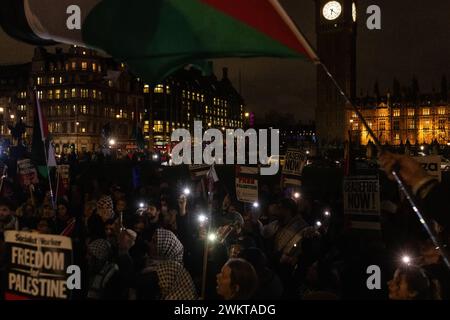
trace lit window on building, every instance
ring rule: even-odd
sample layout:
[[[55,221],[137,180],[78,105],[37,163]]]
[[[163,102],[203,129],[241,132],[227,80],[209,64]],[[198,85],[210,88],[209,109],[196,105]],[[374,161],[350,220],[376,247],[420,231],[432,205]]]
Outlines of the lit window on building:
[[[113,81],[112,80],[108,80],[108,85],[109,87],[113,87]]]
[[[50,80],[50,82],[53,86],[55,83],[55,77],[51,77]]]
[[[101,72],[102,70],[101,65],[98,65],[98,72]]]
[[[95,100],[97,97],[97,92],[94,88],[92,91],[92,96]]]
[[[164,127],[162,123],[162,121],[156,121],[154,125],[153,130],[156,132],[162,132],[164,131]]]
[[[445,115],[446,114],[446,110],[445,107],[442,107],[438,108],[438,114],[441,115]]]
[[[145,83],[143,91],[145,93],[149,93],[150,91],[150,87],[147,83],[146,85]]]
[[[37,93],[38,99],[43,99],[43,91],[38,91]]]
[[[86,128],[82,128],[81,131],[83,133],[87,132],[86,131]]]
[[[60,89],[56,89],[55,92],[55,99],[60,99],[61,97],[61,90]]]
[[[408,120],[408,129],[413,130],[411,129],[415,129],[415,121],[413,119],[409,119],[411,120]]]
[[[162,93],[164,92],[164,88],[163,85],[160,84],[158,85],[154,88],[154,93]]]
[[[82,62],[82,70],[87,70],[88,68],[88,63],[86,62]]]
[[[393,112],[393,116],[395,117],[399,117],[400,115],[400,109],[394,109]]]
[[[71,92],[71,96],[72,98],[76,98],[77,96],[77,92],[75,88],[72,88]]]
[[[88,89],[81,89],[81,97],[83,98],[87,98],[88,96],[88,91],[89,93]]]
[[[169,94],[171,93],[170,88],[169,86],[166,86],[166,93]]]
[[[67,62],[65,65],[65,70],[68,71],[69,71],[69,65]]]
[[[59,77],[59,83],[62,84],[63,82],[63,77]]]
[[[37,83],[38,85],[42,85],[43,83],[43,78],[42,77],[38,77],[37,79]]]
[[[77,63],[76,62],[72,62],[71,65],[72,70],[76,70],[77,68]]]
[[[396,141],[400,140],[400,134],[395,134],[395,139]]]
[[[409,117],[410,116],[414,116],[415,114],[415,110],[413,109],[408,109],[407,113]]]
[[[69,90],[68,89],[64,89],[64,97],[65,99],[69,98]]]
[[[430,109],[428,108],[423,108],[422,111],[422,115],[425,116],[429,116],[430,114]]]
[[[445,131],[446,124],[446,120],[444,119],[439,119],[438,126],[439,130],[444,131]]]
[[[48,90],[48,94],[47,99],[49,99],[49,100],[53,99],[53,91],[52,90]]]
[[[430,128],[430,122],[431,121],[427,120],[423,122],[423,130],[429,130]]]
[[[98,64],[94,63],[92,65],[92,69],[95,73],[97,70],[97,65]]]

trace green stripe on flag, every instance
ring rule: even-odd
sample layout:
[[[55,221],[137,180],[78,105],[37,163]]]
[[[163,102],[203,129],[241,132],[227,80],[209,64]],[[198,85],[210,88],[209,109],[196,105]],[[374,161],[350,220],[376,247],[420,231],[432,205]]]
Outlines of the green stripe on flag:
[[[135,0],[131,1],[117,0],[104,0],[90,12],[83,26],[83,40],[90,46],[102,49],[116,58],[127,62],[134,71],[138,71],[140,75],[148,81],[154,83],[159,81],[175,70],[195,60],[212,58],[268,56],[279,57],[300,57],[300,54],[259,31],[232,17],[196,0]]]

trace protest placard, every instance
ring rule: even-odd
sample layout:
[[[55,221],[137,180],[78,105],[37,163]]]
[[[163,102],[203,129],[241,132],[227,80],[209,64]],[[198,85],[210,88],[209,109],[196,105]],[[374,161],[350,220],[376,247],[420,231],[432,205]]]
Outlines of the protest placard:
[[[72,243],[70,238],[56,235],[50,235],[20,231],[5,231],[5,242],[9,259],[6,271],[6,278],[7,284],[5,297],[7,300],[20,299],[68,299],[69,293],[66,286],[67,274],[67,267],[72,264]]]
[[[344,178],[344,212],[351,223],[351,227],[355,229],[363,229],[380,230],[380,195],[379,180],[377,176],[350,176]]]

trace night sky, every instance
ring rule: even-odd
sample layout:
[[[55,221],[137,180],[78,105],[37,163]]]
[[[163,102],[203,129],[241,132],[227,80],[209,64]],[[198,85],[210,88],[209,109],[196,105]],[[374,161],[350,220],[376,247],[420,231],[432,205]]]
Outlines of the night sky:
[[[421,0],[386,0],[382,1],[366,0],[359,0],[359,21],[357,47],[357,93],[373,92],[374,83],[377,79],[382,93],[391,87],[393,78],[397,77],[403,85],[409,85],[413,76],[417,75],[421,92],[431,92],[432,88],[439,90],[441,76],[446,74],[450,81],[450,1],[446,0],[425,1]],[[229,75],[235,86],[239,87],[239,73],[241,73],[243,95],[250,110],[255,111],[259,117],[271,109],[295,114],[297,119],[306,122],[314,119],[314,110],[316,102],[315,67],[309,61],[276,59],[229,59],[216,61],[215,66],[219,76],[223,66],[229,67]],[[315,20],[313,0],[280,0],[287,11],[311,43],[315,46]],[[33,47],[13,40],[0,30],[0,64],[28,62],[31,58]],[[373,4],[379,5],[382,11],[382,30],[369,31],[366,27],[366,8]]]

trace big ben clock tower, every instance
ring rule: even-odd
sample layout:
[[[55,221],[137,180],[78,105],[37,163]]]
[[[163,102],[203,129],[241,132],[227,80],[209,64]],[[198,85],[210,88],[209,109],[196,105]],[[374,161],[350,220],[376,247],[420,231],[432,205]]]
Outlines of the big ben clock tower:
[[[318,55],[342,88],[352,100],[355,98],[356,84],[356,35],[357,5],[356,0],[315,0],[316,6],[316,19],[317,49]],[[316,118],[317,132],[318,136],[321,141],[331,142],[335,141],[342,142],[347,139],[347,132],[349,128],[349,122],[346,109],[350,107],[346,105],[345,100],[340,94],[330,79],[319,65],[318,67],[317,80],[317,101]]]

